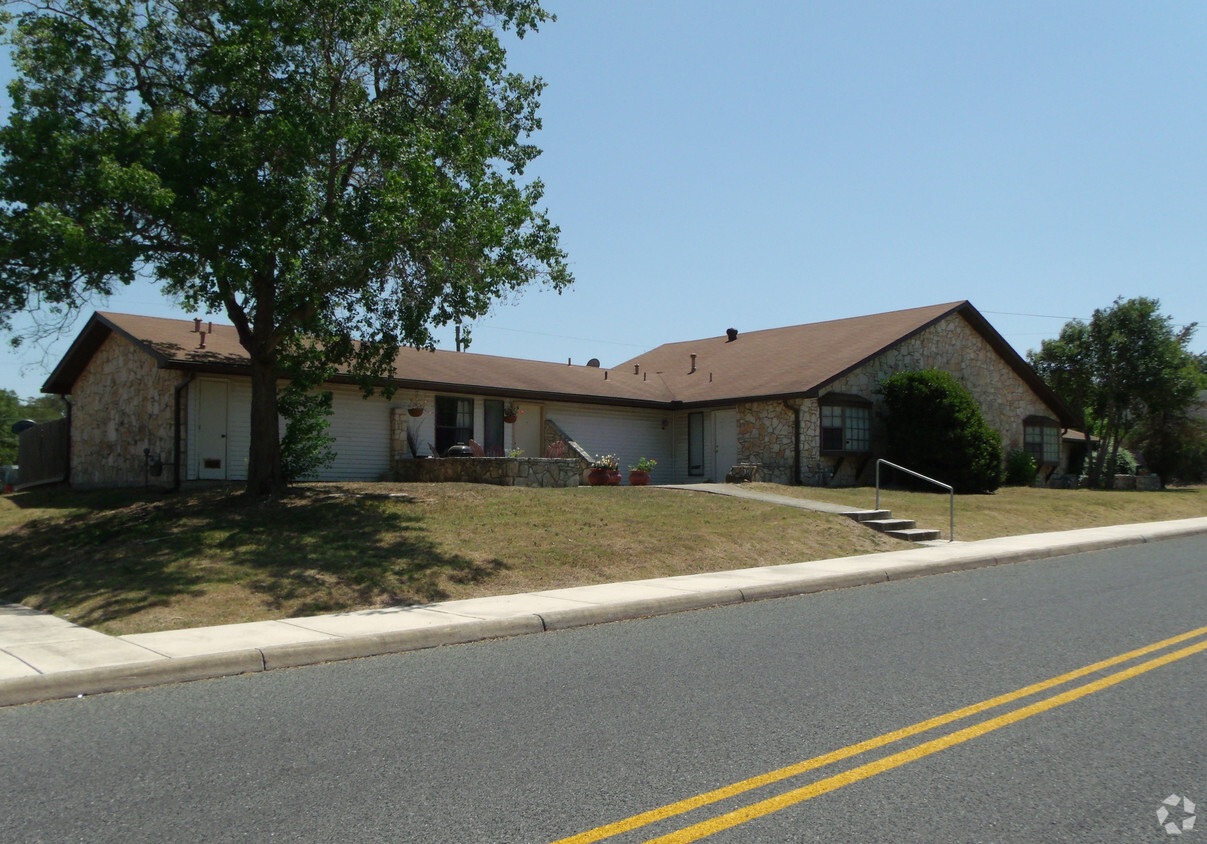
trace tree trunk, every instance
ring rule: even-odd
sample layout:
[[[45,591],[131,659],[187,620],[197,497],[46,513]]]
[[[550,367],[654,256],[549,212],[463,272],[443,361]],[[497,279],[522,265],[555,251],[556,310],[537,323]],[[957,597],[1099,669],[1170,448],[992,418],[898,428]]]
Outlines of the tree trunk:
[[[1107,444],[1111,443],[1113,451],[1117,451],[1117,441],[1119,426],[1119,418],[1120,414],[1113,406],[1108,413],[1104,424],[1100,432],[1100,439],[1097,453],[1095,454],[1094,471],[1091,478],[1091,486],[1095,488],[1103,488],[1107,487],[1104,471],[1107,461]]]
[[[252,385],[249,459],[246,492],[250,496],[272,495],[281,492],[286,486],[282,469],[278,420],[275,354],[269,353],[251,356],[251,381]]]

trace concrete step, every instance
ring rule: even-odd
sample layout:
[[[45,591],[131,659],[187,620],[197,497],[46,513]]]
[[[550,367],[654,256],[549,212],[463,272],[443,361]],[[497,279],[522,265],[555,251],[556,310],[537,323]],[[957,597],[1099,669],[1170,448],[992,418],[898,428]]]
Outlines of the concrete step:
[[[941,531],[932,529],[910,528],[912,529],[893,529],[884,531],[886,535],[912,542],[922,542],[941,539]]]
[[[862,524],[882,532],[898,530],[907,530],[916,528],[916,521],[904,519],[888,519],[871,519],[863,521]]]
[[[840,514],[859,522],[863,522],[874,519],[890,519],[892,514],[890,510],[876,509],[858,510],[847,511]]]

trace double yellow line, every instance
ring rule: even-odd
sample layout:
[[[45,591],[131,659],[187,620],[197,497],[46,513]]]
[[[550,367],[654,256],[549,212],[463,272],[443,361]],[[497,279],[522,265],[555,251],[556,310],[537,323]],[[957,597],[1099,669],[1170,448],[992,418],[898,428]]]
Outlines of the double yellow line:
[[[661,844],[684,844],[763,816],[930,755],[934,753],[1071,702],[1173,662],[1207,650],[1207,639],[1153,658],[1079,686],[852,769],[686,827],[651,841]],[[1013,691],[832,752],[559,840],[553,844],[587,844],[600,841],[837,762],[1070,682],[1080,678],[1206,635],[1207,627],[1202,627]]]

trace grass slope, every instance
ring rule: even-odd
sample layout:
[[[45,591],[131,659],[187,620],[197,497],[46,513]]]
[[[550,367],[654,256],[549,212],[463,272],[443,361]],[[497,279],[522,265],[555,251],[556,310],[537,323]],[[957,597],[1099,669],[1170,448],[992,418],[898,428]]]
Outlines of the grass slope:
[[[725,497],[639,487],[528,489],[461,484],[315,484],[300,486],[284,499],[251,505],[230,489],[195,490],[174,495],[136,491],[33,491],[0,498],[0,599],[39,608],[113,635],[287,617],[821,559],[909,547],[840,517]],[[1136,493],[1003,488],[997,494],[956,497],[956,537],[967,539],[1207,515],[1207,489]],[[880,504],[927,527],[947,528],[947,496],[887,490]],[[872,489],[815,489],[756,484],[755,489],[870,508],[875,500]]]
[[[957,540],[970,541],[1004,536],[1207,516],[1207,487],[1174,488],[1149,492],[1088,490],[1055,490],[1020,487],[1003,487],[991,495],[955,495],[955,534]],[[915,519],[919,527],[942,529],[944,539],[948,538],[949,498],[948,494],[889,490],[881,490],[880,507],[893,511],[893,518]],[[869,509],[875,505],[875,490],[871,488],[824,489],[808,487],[789,487],[761,483],[751,485],[751,489]]]
[[[120,634],[278,618],[827,558],[904,547],[845,519],[754,502],[651,488],[524,489],[462,484],[304,485],[282,500],[249,506],[234,492],[214,488],[171,495],[130,491],[33,491],[0,498],[0,599],[36,607],[108,633]]]

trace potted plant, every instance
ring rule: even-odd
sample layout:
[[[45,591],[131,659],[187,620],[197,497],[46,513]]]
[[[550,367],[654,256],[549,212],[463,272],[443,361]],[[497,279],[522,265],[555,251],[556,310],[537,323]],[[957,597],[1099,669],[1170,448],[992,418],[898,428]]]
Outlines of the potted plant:
[[[425,407],[422,399],[417,395],[412,398],[408,406],[408,412],[411,417],[419,417],[423,415]]]
[[[645,457],[640,457],[636,465],[630,465],[629,481],[630,485],[641,486],[648,485],[650,478],[650,472],[656,465],[657,461],[653,459]]]
[[[588,483],[593,486],[604,485],[618,485],[620,481],[619,464],[618,457],[614,454],[597,456],[590,466],[588,477]]]
[[[518,418],[524,411],[517,406],[513,401],[508,401],[503,408],[503,418],[505,423],[512,424],[516,422]]]

